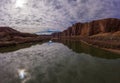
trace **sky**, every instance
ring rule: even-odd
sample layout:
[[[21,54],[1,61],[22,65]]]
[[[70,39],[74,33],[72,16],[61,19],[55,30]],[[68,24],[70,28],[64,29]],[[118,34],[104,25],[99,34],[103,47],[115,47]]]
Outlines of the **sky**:
[[[56,31],[60,31],[64,30],[68,27],[77,22],[86,22],[99,19],[108,18],[120,18],[120,0],[0,0],[0,26],[9,26],[13,28],[22,32],[28,32],[33,33],[38,32],[51,30]]]

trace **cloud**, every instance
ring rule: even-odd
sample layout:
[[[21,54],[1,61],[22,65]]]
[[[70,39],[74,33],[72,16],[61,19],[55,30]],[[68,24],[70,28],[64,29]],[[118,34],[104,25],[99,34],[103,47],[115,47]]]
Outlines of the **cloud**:
[[[63,30],[72,25],[73,23],[78,22],[83,22],[90,21],[96,19],[106,18],[111,17],[115,17],[120,18],[120,0],[26,0],[24,4],[22,4],[22,2],[16,7],[16,4],[17,0],[2,0],[0,3],[0,25],[10,26],[14,28],[15,29],[26,32],[37,32],[47,30],[49,29],[54,30]],[[19,2],[21,0],[17,1]]]

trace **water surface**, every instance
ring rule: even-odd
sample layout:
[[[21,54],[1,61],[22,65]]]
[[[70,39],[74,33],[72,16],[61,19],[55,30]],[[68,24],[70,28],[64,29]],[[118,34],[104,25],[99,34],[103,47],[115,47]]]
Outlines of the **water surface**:
[[[75,41],[64,41],[60,43],[56,42],[52,43],[45,42],[47,43],[33,45],[27,48],[23,48],[15,51],[0,53],[0,83],[120,83],[120,55],[112,53],[96,48],[91,47],[79,42]]]

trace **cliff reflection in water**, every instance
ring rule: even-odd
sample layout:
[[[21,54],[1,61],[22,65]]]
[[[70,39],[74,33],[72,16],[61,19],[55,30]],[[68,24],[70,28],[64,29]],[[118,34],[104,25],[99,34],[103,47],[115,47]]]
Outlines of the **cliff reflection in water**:
[[[71,49],[75,52],[80,53],[84,53],[92,55],[91,56],[103,58],[110,59],[120,58],[120,55],[118,54],[106,51],[99,48],[96,48],[89,45],[86,45],[85,43],[78,41],[74,40],[76,41],[72,40],[68,40],[70,39],[66,40],[57,40],[62,43]]]
[[[110,58],[111,59],[106,59],[110,56],[105,54],[111,54],[107,52],[102,50],[91,47],[88,46],[82,43],[75,41],[64,41],[65,46],[61,43],[54,43],[48,44],[48,41],[47,43],[39,44],[32,46],[28,48],[21,49],[13,52],[5,53],[0,53],[0,83],[120,83],[120,79],[119,81],[120,75],[120,58],[115,57],[113,57],[118,55],[114,54],[112,59],[112,54]],[[104,56],[109,56],[106,58],[98,57],[97,54]],[[20,78],[22,75],[22,79]],[[68,45],[69,47],[69,48],[67,47]],[[17,71],[20,70],[20,72]],[[73,49],[68,49],[71,48]],[[118,59],[113,59],[116,58]],[[21,70],[22,68],[22,72]]]

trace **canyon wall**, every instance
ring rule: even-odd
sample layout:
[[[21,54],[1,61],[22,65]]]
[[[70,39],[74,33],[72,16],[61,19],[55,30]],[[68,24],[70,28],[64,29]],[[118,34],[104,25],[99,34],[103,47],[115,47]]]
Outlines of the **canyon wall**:
[[[54,33],[52,34],[54,38],[55,37],[64,37],[79,36],[90,36],[95,35],[101,33],[106,33],[120,31],[120,19],[110,18],[106,19],[96,20],[95,21],[83,23],[77,23],[73,25],[67,29],[62,32]]]

